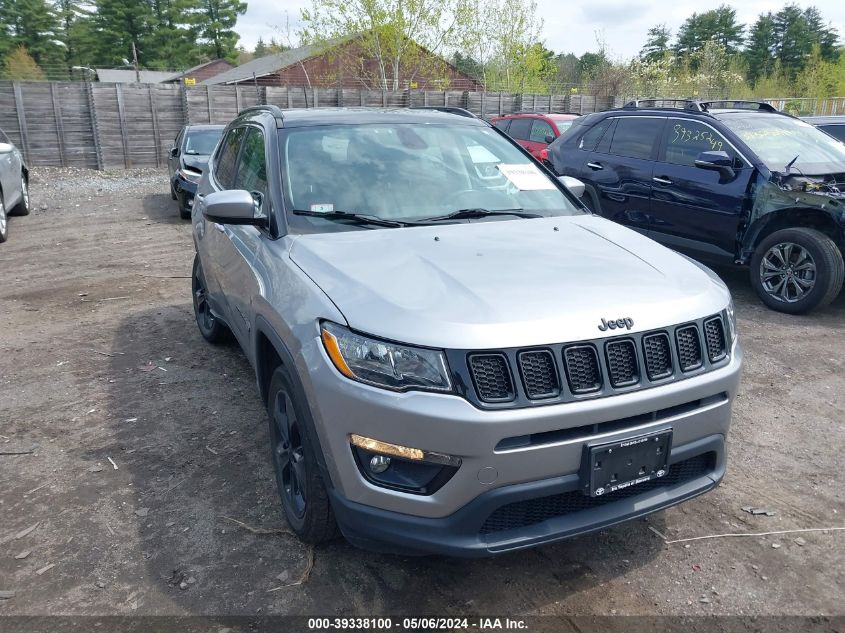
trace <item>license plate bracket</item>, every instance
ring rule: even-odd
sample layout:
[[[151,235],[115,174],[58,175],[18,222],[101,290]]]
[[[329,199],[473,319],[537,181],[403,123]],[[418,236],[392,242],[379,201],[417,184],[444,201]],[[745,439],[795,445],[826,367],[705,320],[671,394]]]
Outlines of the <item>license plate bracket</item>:
[[[672,440],[672,428],[630,437],[611,442],[585,445],[585,462],[584,471],[585,492],[592,497],[599,497],[664,476],[668,471],[668,463]]]

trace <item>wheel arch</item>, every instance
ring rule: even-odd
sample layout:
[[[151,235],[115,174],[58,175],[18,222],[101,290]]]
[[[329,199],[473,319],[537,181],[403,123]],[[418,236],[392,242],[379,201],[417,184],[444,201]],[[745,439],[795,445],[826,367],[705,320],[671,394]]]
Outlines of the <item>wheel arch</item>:
[[[802,207],[793,207],[772,212],[758,219],[746,230],[743,242],[744,259],[748,261],[761,242],[774,232],[789,228],[809,228],[817,230],[830,237],[843,251],[843,232],[845,228],[837,223],[830,213],[817,209]]]
[[[281,366],[286,368],[291,379],[294,395],[303,403],[305,427],[312,445],[317,448],[317,461],[325,482],[330,488],[334,487],[316,427],[309,399],[296,367],[294,357],[279,335],[275,331],[268,321],[259,315],[256,317],[254,342],[255,371],[261,400],[269,410],[269,390],[272,377],[276,369]]]

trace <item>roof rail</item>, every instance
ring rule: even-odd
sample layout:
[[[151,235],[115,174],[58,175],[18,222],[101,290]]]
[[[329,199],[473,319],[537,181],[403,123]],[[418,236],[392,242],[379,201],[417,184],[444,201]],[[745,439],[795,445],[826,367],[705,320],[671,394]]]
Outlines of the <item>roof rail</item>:
[[[704,112],[705,110],[697,100],[689,99],[661,98],[656,97],[652,98],[634,99],[624,104],[622,108],[631,109],[663,109],[678,110],[676,109],[691,110],[697,112]]]
[[[704,101],[698,102],[704,111],[714,108],[739,109],[748,109],[769,112],[780,112],[775,107],[768,103],[763,101],[747,100],[717,100],[713,101]]]
[[[278,127],[283,127],[284,117],[283,111],[278,105],[264,104],[260,104],[242,109],[238,114],[238,116],[242,116],[251,113],[265,112],[271,114],[276,121]]]
[[[419,110],[430,110],[443,112],[471,118],[479,118],[474,114],[466,109],[454,106],[415,106],[408,109]]]

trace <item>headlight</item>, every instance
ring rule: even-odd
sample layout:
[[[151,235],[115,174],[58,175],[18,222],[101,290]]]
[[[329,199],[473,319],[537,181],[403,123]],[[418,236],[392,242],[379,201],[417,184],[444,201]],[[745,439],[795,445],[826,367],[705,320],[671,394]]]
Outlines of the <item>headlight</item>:
[[[737,337],[737,327],[735,311],[733,300],[731,299],[726,309],[729,330],[730,336],[730,340],[731,346]]]
[[[183,168],[184,169],[179,170],[179,174],[184,178],[193,182],[197,182],[202,178],[202,173],[200,172]]]
[[[414,389],[444,392],[452,389],[445,357],[442,351],[407,346],[363,336],[336,324],[326,322],[321,325],[321,337],[328,355],[337,369],[348,378],[372,385],[396,391]]]

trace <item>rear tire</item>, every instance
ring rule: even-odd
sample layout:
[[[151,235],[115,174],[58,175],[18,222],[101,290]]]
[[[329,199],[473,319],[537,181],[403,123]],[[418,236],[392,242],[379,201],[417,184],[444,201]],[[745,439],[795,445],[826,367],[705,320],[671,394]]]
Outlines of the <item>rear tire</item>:
[[[315,447],[311,443],[305,423],[304,403],[300,402],[293,387],[293,381],[286,367],[278,366],[272,375],[268,392],[268,409],[271,444],[271,456],[283,511],[287,521],[293,532],[304,542],[315,544],[334,539],[338,533],[337,525],[316,457]]]
[[[30,212],[30,199],[28,187],[28,182],[26,176],[22,172],[21,177],[21,189],[22,195],[21,200],[16,207],[9,212],[9,215],[22,216],[27,216]]]
[[[752,285],[765,305],[774,310],[790,314],[804,314],[816,308],[826,306],[834,300],[842,288],[845,277],[845,265],[842,254],[832,239],[818,230],[800,227],[777,231],[766,238],[759,244],[752,258],[750,273]]]
[[[207,288],[198,254],[194,258],[192,277],[192,284],[193,306],[196,321],[201,334],[209,343],[216,344],[225,341],[228,333],[226,327],[212,314],[208,298]]]

